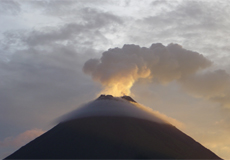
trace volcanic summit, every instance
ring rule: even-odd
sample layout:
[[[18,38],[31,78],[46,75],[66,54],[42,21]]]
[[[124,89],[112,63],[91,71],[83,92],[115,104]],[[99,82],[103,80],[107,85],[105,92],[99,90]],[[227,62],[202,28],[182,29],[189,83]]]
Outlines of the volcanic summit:
[[[88,103],[63,117],[61,122],[53,128],[34,140],[24,146],[6,158],[7,159],[140,159],[146,158],[151,159],[221,159],[221,158],[182,132],[165,120],[141,107],[135,100],[128,96],[118,97],[114,97],[111,95],[102,95],[94,101]]]

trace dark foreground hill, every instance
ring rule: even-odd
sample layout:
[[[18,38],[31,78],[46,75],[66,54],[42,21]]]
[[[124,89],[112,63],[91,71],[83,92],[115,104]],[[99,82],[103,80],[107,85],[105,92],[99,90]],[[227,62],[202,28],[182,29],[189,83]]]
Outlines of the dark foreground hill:
[[[153,159],[221,159],[212,152],[170,124],[164,123],[160,123],[135,117],[121,116],[105,116],[94,116],[78,118],[66,121],[59,124],[47,132],[21,148],[17,151],[6,158],[7,159],[134,159],[138,158],[142,159],[146,158]]]

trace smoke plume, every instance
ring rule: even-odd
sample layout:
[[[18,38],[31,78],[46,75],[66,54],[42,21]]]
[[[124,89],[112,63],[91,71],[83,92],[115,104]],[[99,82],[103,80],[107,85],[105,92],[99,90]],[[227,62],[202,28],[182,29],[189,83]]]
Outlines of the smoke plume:
[[[209,72],[205,72],[205,69],[212,65],[212,62],[199,53],[185,49],[181,46],[177,44],[170,44],[166,46],[159,43],[153,44],[148,48],[135,45],[125,45],[121,48],[114,48],[104,52],[100,59],[90,59],[84,63],[83,71],[87,74],[91,75],[92,79],[103,84],[104,89],[101,93],[110,94],[115,96],[128,95],[130,94],[130,89],[137,80],[142,78],[147,79],[151,82],[157,82],[164,84],[174,81],[178,82],[187,92],[197,97],[201,97],[222,103],[225,106],[229,106],[230,102],[230,77],[224,70],[220,70]]]

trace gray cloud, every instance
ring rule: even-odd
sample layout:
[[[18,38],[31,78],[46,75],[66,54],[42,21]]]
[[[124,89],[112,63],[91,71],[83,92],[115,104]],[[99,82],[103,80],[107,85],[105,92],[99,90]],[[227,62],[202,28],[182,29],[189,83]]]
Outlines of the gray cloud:
[[[89,98],[93,98],[98,91],[99,87],[93,85],[87,77],[82,73],[81,69],[84,59],[98,52],[91,47],[91,43],[88,44],[84,42],[76,43],[76,36],[82,35],[77,39],[80,40],[84,36],[86,41],[90,41],[90,38],[98,39],[98,34],[94,34],[93,30],[99,29],[104,27],[104,24],[92,25],[93,23],[89,22],[91,26],[87,29],[84,30],[84,25],[72,24],[64,25],[57,29],[52,28],[43,32],[37,30],[31,31],[26,31],[20,30],[9,32],[5,32],[4,37],[1,41],[1,51],[0,55],[3,57],[6,56],[9,61],[0,61],[0,74],[2,78],[0,84],[1,118],[0,128],[4,128],[8,127],[3,131],[1,136],[8,136],[7,134],[11,132],[15,132],[15,128],[20,132],[21,132],[35,126],[39,128],[51,121],[62,113],[70,110]],[[77,30],[76,26],[80,26],[84,32]],[[15,124],[20,127],[9,127]]]
[[[14,0],[1,0],[0,3],[0,11],[1,15],[14,15],[18,14],[21,10],[20,4],[16,1]]]
[[[39,10],[43,10],[43,14],[48,15],[46,16],[51,16],[65,17],[69,17],[76,16],[75,14],[79,13],[79,9],[87,7],[94,7],[97,5],[102,5],[109,4],[113,3],[113,0],[109,1],[109,2],[106,0],[96,0],[98,1],[92,0],[76,0],[78,1],[70,0],[64,0],[66,1],[61,0],[55,1],[57,0],[53,0],[45,1],[40,0],[36,1],[32,1],[26,2],[34,8]]]
[[[230,106],[230,99],[229,101],[230,95],[230,75],[224,70],[214,70],[216,71],[212,71],[206,72],[202,74],[197,74],[183,80],[182,83],[183,87],[189,92],[198,97],[205,98],[221,103],[224,107],[229,108]]]
[[[0,124],[1,128],[6,128],[5,126],[11,126],[17,124],[19,132],[21,132],[35,126],[39,128],[56,117],[60,114],[67,111],[85,101],[89,98],[93,98],[100,88],[90,83],[90,79],[83,74],[81,68],[85,60],[90,56],[97,54],[95,47],[108,43],[108,39],[102,34],[112,31],[117,24],[122,24],[123,22],[120,18],[110,13],[103,12],[95,9],[82,7],[78,15],[79,19],[75,22],[66,23],[52,27],[46,27],[30,30],[17,30],[5,32],[1,40],[0,51],[0,56],[8,59],[0,62],[0,74],[2,78],[0,83],[1,119],[2,120]],[[7,127],[0,135],[6,137],[8,132],[15,132],[15,128],[11,127]],[[62,1],[51,1],[53,2],[62,3]],[[11,113],[13,109],[15,112]]]
[[[6,45],[10,49],[3,49],[0,54],[12,54],[9,58],[9,61],[0,61],[0,74],[1,78],[0,85],[0,99],[1,103],[0,112],[0,126],[1,132],[0,141],[4,140],[7,137],[12,136],[14,137],[18,134],[35,127],[45,130],[49,129],[52,122],[55,118],[75,108],[81,104],[95,97],[95,94],[99,92],[100,87],[95,85],[83,74],[81,69],[83,64],[82,60],[86,59],[91,55],[95,53],[94,49],[82,51],[80,55],[77,51],[79,47],[72,44],[51,44],[48,49],[44,44],[40,48],[31,46],[26,49],[20,49],[20,45],[14,48],[14,45]],[[6,148],[2,147],[0,151],[7,150],[6,152],[11,153],[16,149],[11,147]],[[10,52],[12,48],[13,54]]]
[[[8,134],[17,128],[20,132],[36,126],[40,128],[49,123],[55,118],[64,112],[70,110],[88,99],[89,97],[93,98],[98,91],[99,88],[93,85],[87,77],[82,74],[80,60],[85,58],[75,55],[75,56],[66,54],[58,55],[57,52],[47,54],[49,55],[36,54],[30,51],[24,51],[20,53],[19,52],[12,57],[10,62],[1,64],[0,74],[2,75],[0,86],[0,99],[1,103],[0,114],[1,119],[0,128],[5,128],[1,136],[10,136]],[[10,126],[14,125],[14,127]]]
[[[214,30],[219,30],[225,28],[225,27],[222,22],[227,20],[226,19],[227,15],[229,15],[229,13],[221,2],[191,1],[185,1],[181,3],[180,3],[169,10],[167,10],[156,15],[150,16],[143,18],[143,22],[146,24],[152,25],[155,29],[155,25],[160,26],[167,28],[167,26],[170,30],[174,29],[177,33],[184,32],[200,31],[204,31],[207,33]],[[221,14],[217,12],[221,10]],[[213,7],[214,5],[216,8],[215,10]]]
[[[216,1],[183,1],[179,2],[173,1],[164,1],[158,5],[150,6],[155,8],[156,12],[151,12],[151,14],[144,16],[133,21],[135,28],[130,26],[127,31],[129,35],[129,43],[135,43],[145,45],[147,44],[150,45],[150,42],[161,42],[167,44],[173,41],[173,42],[181,44],[185,47],[199,52],[204,54],[210,58],[215,59],[220,52],[223,54],[228,54],[223,48],[224,46],[228,46],[228,38],[230,34],[228,29],[230,24],[228,20],[229,14],[229,4],[224,2]],[[153,3],[158,3],[158,1],[153,1]],[[129,29],[132,32],[128,32]]]
[[[184,79],[183,82],[186,87],[191,91],[198,94],[200,93],[203,97],[204,96],[208,98],[213,97],[223,94],[224,94],[224,91],[229,89],[229,87],[230,75],[223,70],[217,70],[211,72],[211,71],[201,74],[197,74],[192,76],[187,79]]]
[[[167,4],[167,1],[155,0],[151,2],[151,5],[155,6]]]
[[[10,45],[14,47],[16,46],[21,47],[30,47],[41,46],[41,45],[49,47],[51,45],[55,45],[59,43],[63,44],[64,43],[84,46],[84,44],[88,48],[92,48],[95,46],[91,46],[98,42],[102,45],[110,42],[104,35],[105,32],[114,32],[115,26],[123,23],[122,19],[112,14],[103,12],[89,8],[85,8],[80,11],[78,22],[67,23],[63,25],[59,25],[56,27],[44,27],[38,30],[26,31],[9,31],[4,33],[4,37],[1,41],[4,48],[9,48]]]

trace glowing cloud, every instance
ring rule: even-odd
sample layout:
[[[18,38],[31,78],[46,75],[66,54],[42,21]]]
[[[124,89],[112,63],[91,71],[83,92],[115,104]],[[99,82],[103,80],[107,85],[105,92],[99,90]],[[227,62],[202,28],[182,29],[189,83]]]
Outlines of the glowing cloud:
[[[185,49],[181,46],[177,44],[170,44],[167,46],[157,43],[158,44],[153,44],[148,48],[135,45],[125,45],[121,48],[114,48],[104,52],[100,59],[90,59],[84,63],[83,71],[87,74],[91,75],[92,79],[101,83],[104,89],[101,93],[106,94],[111,94],[115,96],[128,95],[130,94],[130,90],[135,82],[142,78],[147,79],[151,82],[157,82],[164,84],[174,81],[178,82],[187,92],[196,97],[208,99],[212,101],[219,102],[222,106],[230,108],[230,76],[225,70],[207,71],[203,70],[212,65],[212,62],[199,53]]]
[[[86,74],[90,74],[94,80],[100,82],[104,87],[103,93],[112,94],[116,96],[120,96],[123,94],[130,95],[130,89],[137,80],[141,78],[147,78],[151,80],[156,80],[162,84],[170,82],[174,80],[178,80],[186,76],[194,73],[211,65],[211,62],[198,53],[184,49],[180,45],[174,44],[170,44],[167,46],[157,43],[148,48],[135,45],[124,45],[123,48],[118,48],[110,49],[102,54],[102,57],[99,59],[91,59],[86,62],[83,68],[83,70]]]

